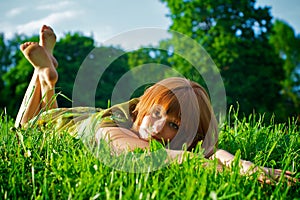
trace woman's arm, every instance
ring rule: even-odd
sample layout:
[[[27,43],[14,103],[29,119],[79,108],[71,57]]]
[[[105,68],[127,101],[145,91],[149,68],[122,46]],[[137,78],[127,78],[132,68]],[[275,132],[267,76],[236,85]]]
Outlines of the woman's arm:
[[[131,151],[137,148],[147,149],[149,146],[149,142],[145,140],[141,139],[133,132],[127,129],[118,127],[108,127],[104,128],[101,128],[97,131],[95,136],[97,141],[98,140],[102,138],[109,142],[113,149],[117,151],[118,152]]]
[[[289,171],[285,171],[283,175],[283,170],[264,167],[257,166],[255,165],[251,162],[240,159],[239,162],[241,168],[240,169],[240,174],[244,175],[247,174],[255,174],[253,173],[259,172],[258,180],[263,183],[270,184],[280,181],[280,179],[284,177],[287,180],[288,184],[293,184],[291,183],[299,182],[299,180],[292,177],[293,173]],[[218,169],[222,170],[222,166],[225,166],[231,169],[232,163],[234,160],[235,156],[225,150],[219,149],[208,159],[217,159],[218,161]],[[196,155],[189,152],[183,151],[167,150],[167,152],[169,156],[172,160],[176,160],[180,163],[184,161],[184,159],[189,158],[191,158]],[[186,157],[185,154],[189,154],[189,157]],[[204,165],[206,164],[205,162]]]
[[[240,171],[241,174],[252,174],[257,172],[261,172],[259,178],[258,176],[258,180],[264,183],[270,184],[273,181],[278,181],[281,176],[283,171],[279,169],[275,169],[271,168],[256,166],[251,162],[240,159],[240,163],[239,163],[241,168]],[[217,159],[220,164],[222,165],[230,168],[234,159],[234,155],[224,150],[220,149],[219,149],[209,158],[212,159]],[[297,181],[296,179],[292,178],[292,172],[288,171],[285,171],[283,176],[288,179],[289,184]]]
[[[100,138],[105,139],[109,142],[112,148],[118,153],[118,152],[131,151],[135,149],[135,148],[148,149],[149,147],[149,141],[140,138],[133,132],[127,129],[118,127],[108,127],[106,128],[102,128],[97,131],[95,137],[96,135],[96,140],[99,140]],[[168,157],[168,162],[177,161],[175,162],[181,163],[183,162],[184,156],[184,155],[188,153],[192,154],[189,152],[178,150],[174,150],[166,149],[166,150]]]
[[[136,148],[149,149],[149,141],[140,138],[133,132],[125,128],[113,127],[109,127],[107,128],[101,128],[101,130],[98,130],[96,134],[96,138],[99,139],[101,134],[102,139],[104,136],[111,144],[113,149],[117,152],[131,151]],[[252,162],[243,160],[240,159],[240,168],[241,166],[240,174],[252,174],[258,171],[262,172],[261,173],[258,180],[264,183],[270,183],[273,181],[278,181],[282,174],[282,170],[255,166]],[[226,167],[230,168],[234,159],[234,155],[222,149],[218,149],[209,159],[217,159],[219,164]],[[178,150],[174,150],[166,149],[168,156],[168,162],[177,161],[175,162],[181,163],[187,158],[191,158],[197,155],[190,152]],[[284,175],[290,183],[297,181],[292,178],[292,173],[288,171],[285,171]],[[188,154],[190,155],[188,157],[184,156]]]

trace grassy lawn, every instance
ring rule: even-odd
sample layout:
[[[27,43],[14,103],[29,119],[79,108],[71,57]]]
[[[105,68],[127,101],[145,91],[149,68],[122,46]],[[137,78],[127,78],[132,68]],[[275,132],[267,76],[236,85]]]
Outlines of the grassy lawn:
[[[0,125],[0,174],[0,199],[198,199],[300,199],[300,183],[289,186],[286,182],[282,181],[272,185],[264,185],[255,179],[258,174],[243,176],[239,175],[239,165],[234,165],[231,170],[225,170],[217,172],[216,163],[212,160],[210,165],[203,167],[205,161],[202,156],[194,157],[180,164],[173,163],[157,170],[151,170],[151,165],[146,155],[137,159],[133,156],[127,155],[120,156],[118,161],[122,160],[132,162],[135,168],[142,162],[142,167],[148,167],[148,171],[141,173],[134,173],[118,170],[110,165],[112,160],[109,154],[99,157],[90,151],[81,140],[76,140],[66,133],[55,133],[53,129],[43,130],[34,129],[20,130],[12,130],[13,122],[2,114]],[[250,160],[259,165],[284,169],[296,172],[295,177],[300,178],[300,135],[299,126],[294,122],[279,124],[264,125],[258,116],[253,116],[239,120],[233,115],[231,120],[221,125],[219,148],[227,150],[243,159]]]

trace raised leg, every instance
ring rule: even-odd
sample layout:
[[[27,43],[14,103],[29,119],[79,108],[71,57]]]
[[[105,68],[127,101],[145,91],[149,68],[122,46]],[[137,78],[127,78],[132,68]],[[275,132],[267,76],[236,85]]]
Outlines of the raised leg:
[[[57,108],[57,104],[55,96],[55,85],[57,81],[58,77],[57,73],[56,68],[58,64],[52,53],[56,41],[56,37],[53,31],[50,27],[44,25],[41,30],[40,35],[40,40],[39,44],[32,42],[27,42],[21,45],[20,48],[27,60],[32,64],[35,69],[30,83],[28,87],[24,97],[16,119],[15,126],[17,127],[24,124],[34,117],[40,112],[47,109]]]
[[[22,102],[17,115],[15,122],[15,127],[19,127],[38,114],[41,109],[41,103],[40,105],[41,95],[41,89],[40,82],[38,76],[38,72],[34,71],[32,78],[26,91]]]

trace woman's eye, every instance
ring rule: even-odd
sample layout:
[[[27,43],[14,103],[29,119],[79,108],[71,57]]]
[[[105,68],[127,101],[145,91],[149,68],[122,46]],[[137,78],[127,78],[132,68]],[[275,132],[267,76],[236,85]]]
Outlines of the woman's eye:
[[[170,122],[169,125],[171,128],[178,130],[179,128],[180,127],[176,124],[172,122]]]
[[[157,118],[161,118],[161,112],[157,110],[156,110],[152,112],[152,117]]]

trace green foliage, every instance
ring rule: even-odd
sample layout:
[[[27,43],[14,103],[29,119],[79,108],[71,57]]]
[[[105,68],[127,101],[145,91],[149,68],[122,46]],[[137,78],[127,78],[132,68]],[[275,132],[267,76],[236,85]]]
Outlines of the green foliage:
[[[299,72],[299,38],[287,24],[281,21],[276,21],[273,25],[269,7],[256,7],[256,0],[244,0],[240,1],[226,0],[189,0],[183,1],[161,0],[169,9],[168,17],[172,20],[170,29],[186,35],[204,48],[217,66],[223,79],[226,91],[228,108],[230,105],[239,106],[239,111],[247,116],[253,112],[265,113],[265,119],[270,119],[275,112],[275,120],[284,121],[290,116],[300,115],[299,92],[300,77]],[[67,33],[57,42],[54,54],[59,63],[58,69],[59,77],[56,90],[72,99],[74,83],[79,69],[85,62],[89,64],[89,80],[85,82],[86,90],[82,90],[81,99],[77,99],[77,105],[85,105],[101,107],[107,107],[107,102],[111,100],[113,90],[121,77],[130,71],[132,83],[127,83],[128,87],[118,91],[119,95],[116,103],[129,100],[122,97],[127,97],[126,92],[132,92],[131,97],[139,97],[147,87],[153,83],[147,83],[150,74],[158,80],[175,75],[171,72],[177,70],[180,74],[207,87],[207,81],[202,78],[208,74],[206,67],[209,59],[205,55],[200,59],[196,55],[200,54],[197,48],[192,48],[174,37],[160,42],[157,47],[141,48],[133,52],[124,52],[121,48],[96,46],[94,39],[78,33]],[[5,40],[4,34],[0,34],[0,73],[1,77],[0,84],[0,109],[6,108],[10,116],[15,116],[32,74],[32,68],[19,50],[19,45],[25,41],[38,41],[38,36],[29,37],[22,35],[17,35],[11,40]],[[178,54],[178,50],[189,51],[188,59],[201,66],[200,73],[187,59]],[[70,107],[74,103],[64,98],[58,98],[59,107]],[[98,85],[95,94],[90,90],[95,81]],[[171,71],[156,70],[170,65]],[[146,84],[135,89],[133,82]],[[101,75],[99,67],[107,68]],[[208,91],[218,94],[218,90]],[[95,101],[95,106],[88,103]],[[89,54],[97,52],[97,56]],[[212,82],[215,77],[211,77]],[[131,91],[132,87],[136,91]]]
[[[101,77],[96,76],[95,79],[99,81],[96,93],[96,107],[107,108],[107,102],[112,99],[112,92],[113,92],[117,83],[124,74],[129,71],[128,61],[128,57],[126,53],[122,50],[111,46],[112,47],[97,47],[97,57],[95,57],[91,65],[95,64],[97,65],[96,69],[100,67],[107,67]],[[118,101],[112,102],[115,104],[124,102],[130,99],[125,99],[127,90],[121,90],[116,90],[120,98],[114,98]],[[108,66],[103,66],[105,62],[108,63]],[[110,59],[115,58],[114,61]]]
[[[237,101],[240,106],[240,111],[248,115],[254,110],[257,112],[276,113],[279,119],[286,119],[287,115],[281,108],[285,107],[284,97],[280,94],[281,88],[280,83],[284,80],[282,63],[276,54],[274,49],[269,43],[269,39],[272,27],[270,11],[270,7],[255,7],[256,0],[245,0],[241,1],[225,0],[193,0],[183,1],[161,0],[169,9],[168,17],[172,20],[171,29],[187,35],[204,47],[218,67],[222,76],[226,89],[228,105],[236,105]],[[176,54],[169,61],[176,67],[181,66],[180,70],[187,76],[192,70],[192,66],[187,63]],[[181,43],[173,39],[170,43],[180,47]],[[191,50],[191,54],[196,53]]]
[[[263,125],[260,116],[256,115],[241,119],[232,112],[232,119],[221,126],[220,147],[229,150],[237,156],[231,170],[225,169],[221,172],[217,172],[216,162],[204,160],[202,155],[191,158],[181,164],[173,163],[159,170],[142,173],[130,173],[110,167],[86,147],[81,140],[74,139],[67,133],[58,133],[53,129],[40,130],[36,128],[12,130],[13,123],[6,114],[0,117],[0,199],[16,199],[20,198],[31,199],[151,199],[207,199],[288,199],[299,198],[300,190],[299,183],[289,186],[282,179],[278,184],[270,185],[261,185],[256,179],[258,174],[241,176],[239,172],[238,159],[251,159],[255,164],[295,171],[294,177],[300,178],[300,162],[299,151],[300,147],[299,132],[299,126],[291,120],[289,124],[279,124]],[[124,159],[128,162],[143,162],[147,163],[147,156],[137,158],[120,155],[119,160]],[[151,149],[162,148],[153,144]],[[105,159],[111,159],[109,152]],[[137,149],[136,152],[143,154],[143,151]],[[204,162],[209,162],[204,168]]]
[[[93,62],[89,62],[89,68],[93,71],[88,74],[89,80],[95,80],[99,82],[95,96],[92,97],[96,99],[96,105],[91,105],[106,108],[108,100],[111,98],[111,93],[115,84],[122,75],[128,70],[127,59],[126,55],[122,56],[118,56],[116,60],[112,60],[109,66],[102,77],[96,77],[97,73],[96,74],[97,67],[108,61],[110,56],[121,55],[124,53],[121,49],[113,47],[95,47],[93,38],[84,36],[80,33],[68,33],[58,41],[54,51],[54,55],[60,64],[57,69],[59,74],[59,79],[56,86],[56,91],[60,92],[72,100],[72,95],[74,83],[77,74],[83,62],[88,56],[91,51],[96,48],[98,49],[97,59],[94,59]],[[19,49],[19,46],[26,41],[38,41],[38,36],[27,37],[23,35],[16,35],[11,41],[4,41],[4,34],[1,34],[0,41],[1,68],[0,73],[1,77],[0,88],[0,93],[2,97],[0,101],[1,110],[5,107],[8,113],[12,116],[16,115],[33,72],[33,68],[31,65],[23,55]],[[72,107],[72,102],[60,95],[58,98],[58,103],[60,107]],[[85,93],[91,93],[86,88]],[[82,96],[90,94],[82,94]],[[86,105],[83,102],[82,106]]]
[[[38,41],[38,36],[27,37],[22,35],[16,35],[14,39],[8,42],[8,48],[10,49],[11,53],[9,57],[11,60],[9,62],[15,66],[11,66],[7,67],[5,73],[2,77],[2,82],[3,80],[5,86],[1,92],[2,99],[0,105],[3,105],[11,116],[15,116],[21,103],[23,97],[27,87],[29,84],[33,70],[33,68],[31,65],[19,50],[19,45],[26,41]]]
[[[1,76],[0,85],[0,94],[1,96],[5,96],[6,95],[4,91],[5,85],[4,87],[4,82],[3,78],[2,78],[5,73],[6,72],[8,67],[11,63],[10,54],[10,50],[5,40],[4,35],[2,32],[0,35],[0,78]],[[4,107],[5,106],[5,102],[1,101],[3,102],[0,102],[0,107]]]
[[[281,82],[282,88],[282,93],[286,98],[287,103],[287,108],[291,112],[300,113],[300,93],[298,88],[300,83],[300,75],[299,71],[300,59],[300,51],[299,53],[300,45],[300,37],[295,35],[294,29],[284,22],[279,20],[276,20],[273,27],[273,33],[270,38],[270,42],[273,46],[278,56],[282,59],[283,65],[284,75],[285,79]]]
[[[150,76],[153,82],[154,79],[161,80],[170,76],[162,66],[171,66],[168,60],[169,56],[167,51],[154,47],[150,47],[148,48],[141,48],[135,51],[127,53],[128,57],[128,65],[132,72],[132,77],[135,82],[140,83],[139,88],[135,88],[136,90],[132,96],[137,97],[141,96],[144,92],[146,88],[155,83],[152,82],[148,83],[146,82]]]
[[[286,163],[297,168],[298,167],[293,164],[300,165],[297,163],[289,161],[291,157],[298,159],[300,159],[299,155],[299,131],[300,131],[297,119],[292,118],[285,123],[275,123],[273,117],[269,122],[265,122],[265,116],[253,113],[247,117],[240,117],[237,112],[231,106],[227,122],[222,125],[220,136],[220,148],[228,150],[230,152],[235,152],[240,149],[242,153],[242,158],[249,160],[254,160],[259,165],[266,165],[278,168],[284,167]],[[273,163],[275,162],[273,161],[280,157],[281,161]],[[229,146],[225,145],[230,142]]]
[[[6,72],[8,67],[12,64],[11,60],[10,49],[8,46],[8,45],[5,40],[4,35],[3,33],[0,33],[0,76],[2,77],[5,73]],[[0,85],[0,91],[3,91],[4,87],[4,82],[1,78]],[[0,95],[4,95],[2,94],[0,94]]]
[[[74,82],[79,68],[86,57],[91,50],[95,47],[93,39],[82,35],[83,34],[77,33],[72,34],[68,32],[64,37],[59,40],[56,45],[54,51],[54,55],[58,61],[59,64],[57,70],[59,75],[59,79],[56,85],[57,91],[61,91],[65,95],[70,98],[72,98],[72,94]],[[71,107],[73,103],[64,98],[58,98],[58,104],[62,107]]]

